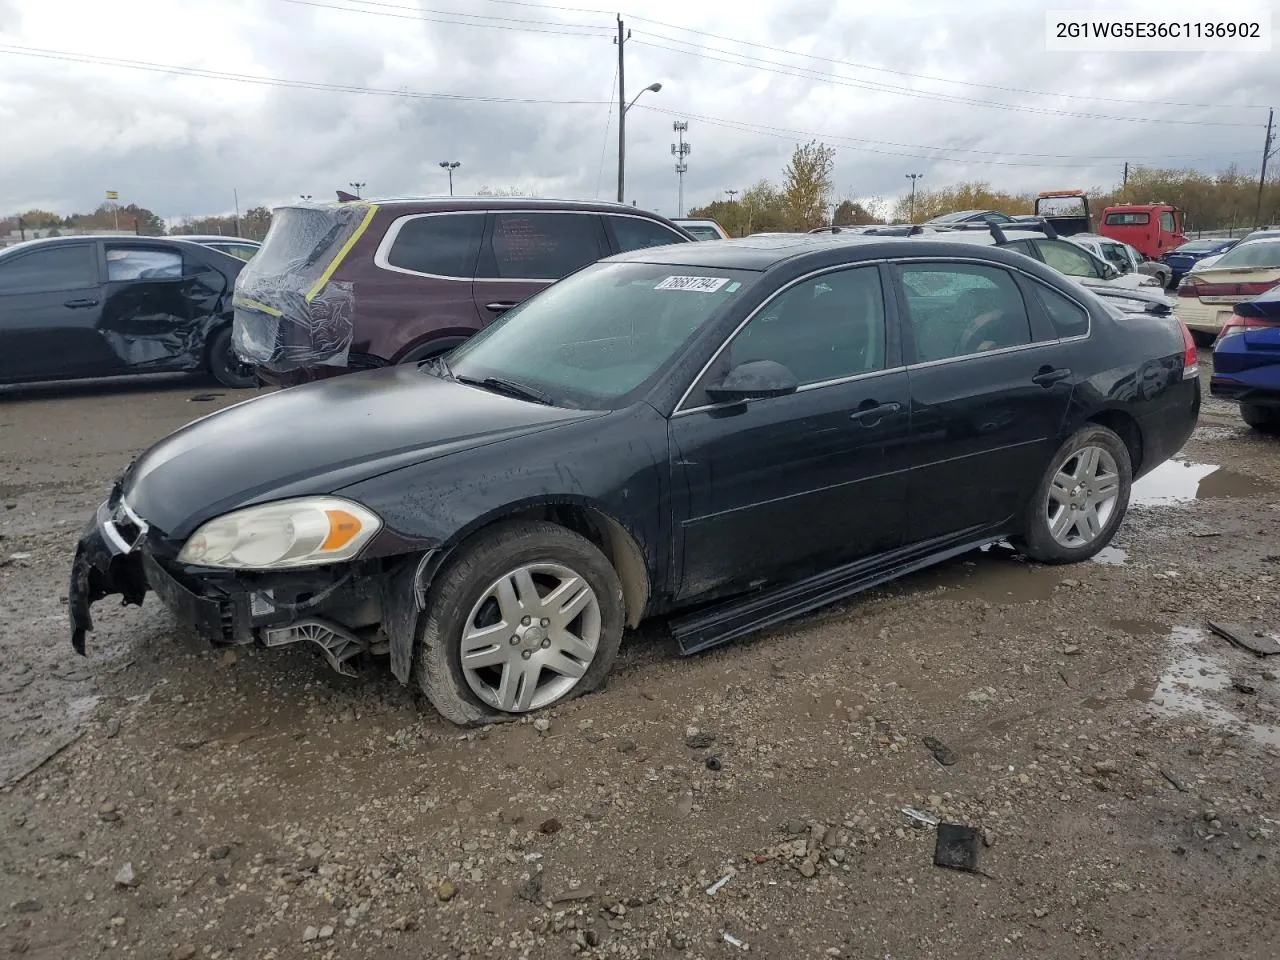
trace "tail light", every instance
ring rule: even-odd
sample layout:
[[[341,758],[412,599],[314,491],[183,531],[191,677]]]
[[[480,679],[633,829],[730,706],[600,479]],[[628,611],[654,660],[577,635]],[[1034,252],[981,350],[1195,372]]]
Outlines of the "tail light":
[[[1254,329],[1280,328],[1280,319],[1276,319],[1253,317],[1244,317],[1234,313],[1222,327],[1215,342],[1215,346],[1228,337],[1245,333],[1249,330]]]
[[[1233,282],[1207,283],[1202,280],[1185,281],[1179,286],[1178,293],[1179,297],[1255,297],[1267,292],[1273,288],[1280,285],[1280,281],[1256,282]]]
[[[1193,336],[1188,326],[1183,321],[1178,321],[1182,333],[1184,346],[1183,363],[1184,361],[1183,379],[1190,379],[1199,376],[1198,359],[1198,350]]]
[[[1198,298],[1199,294],[1197,285],[1191,278],[1184,278],[1178,287],[1177,292],[1178,297],[1194,298]]]

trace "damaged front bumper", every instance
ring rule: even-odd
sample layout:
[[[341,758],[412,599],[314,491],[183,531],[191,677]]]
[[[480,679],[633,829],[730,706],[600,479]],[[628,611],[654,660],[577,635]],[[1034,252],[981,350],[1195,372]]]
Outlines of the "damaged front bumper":
[[[148,591],[154,593],[183,627],[206,643],[216,646],[260,643],[268,648],[310,640],[338,672],[354,677],[354,660],[362,653],[390,653],[393,673],[403,682],[408,681],[418,616],[423,604],[422,579],[430,552],[307,570],[268,572],[227,571],[185,567],[175,561],[176,552],[116,495],[100,506],[78,543],[71,571],[68,599],[72,646],[82,656],[86,651],[86,634],[94,630],[90,606],[108,596],[121,595],[123,605],[140,605]]]

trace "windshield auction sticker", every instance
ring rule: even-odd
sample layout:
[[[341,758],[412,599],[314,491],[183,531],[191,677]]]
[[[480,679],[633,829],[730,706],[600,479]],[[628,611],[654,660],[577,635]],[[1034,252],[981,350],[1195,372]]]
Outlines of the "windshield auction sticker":
[[[669,276],[655,286],[654,290],[674,290],[705,293],[712,293],[716,292],[729,282],[729,278],[685,276]]]
[[[1153,6],[1145,4],[1142,9],[1074,10],[1049,11],[1046,15],[1046,50],[1051,51],[1089,52],[1146,52],[1153,51],[1196,52],[1270,52],[1272,48],[1272,13],[1264,3],[1239,5],[1228,14],[1201,4],[1160,5],[1158,15],[1152,15]]]

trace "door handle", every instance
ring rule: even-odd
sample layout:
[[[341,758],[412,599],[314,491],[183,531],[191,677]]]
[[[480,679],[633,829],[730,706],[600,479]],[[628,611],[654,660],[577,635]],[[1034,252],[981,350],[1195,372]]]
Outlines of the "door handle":
[[[851,414],[851,419],[856,420],[864,426],[875,426],[886,416],[898,413],[902,409],[902,405],[895,401],[884,403],[879,403],[869,400],[861,404],[857,410]]]
[[[1036,375],[1031,378],[1032,382],[1043,387],[1047,388],[1070,377],[1072,371],[1068,368],[1052,368],[1044,365]]]
[[[64,302],[64,306],[71,309],[87,308],[99,305],[99,300],[91,298],[84,298],[82,299],[75,299]]]
[[[489,311],[496,313],[504,312],[513,308],[517,305],[517,302],[504,302],[491,302],[486,304],[485,308]]]

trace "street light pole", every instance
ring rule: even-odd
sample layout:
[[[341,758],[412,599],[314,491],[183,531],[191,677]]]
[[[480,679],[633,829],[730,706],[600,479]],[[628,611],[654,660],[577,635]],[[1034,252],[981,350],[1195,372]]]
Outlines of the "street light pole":
[[[644,92],[659,92],[663,84],[655,82],[644,88],[628,103],[625,98],[625,67],[624,46],[626,41],[630,36],[630,32],[625,29],[623,20],[619,14],[617,22],[618,33],[614,41],[618,47],[618,101],[619,105],[617,203],[625,203],[625,122],[626,114]]]
[[[361,199],[361,190],[368,184],[364,182],[350,182],[349,185],[354,189],[357,199]]]
[[[915,218],[914,211],[914,206],[916,187],[916,181],[921,178],[924,174],[916,173],[910,173],[905,175],[911,182],[911,188],[909,212],[909,219],[914,223]]]
[[[452,179],[453,171],[460,166],[460,161],[441,161],[437,164],[448,173],[449,190],[450,196],[453,196],[453,184]]]

